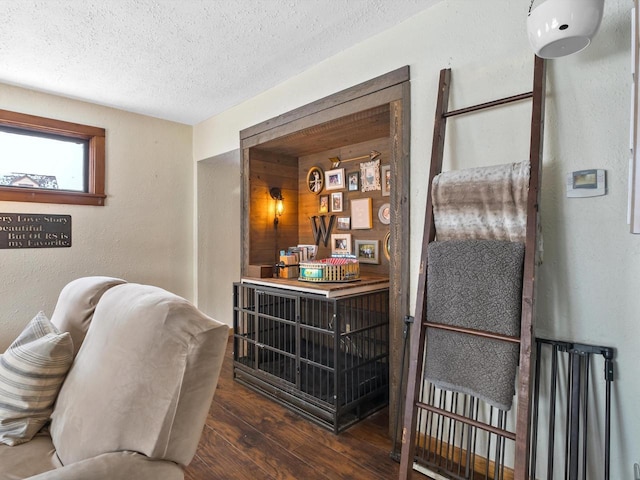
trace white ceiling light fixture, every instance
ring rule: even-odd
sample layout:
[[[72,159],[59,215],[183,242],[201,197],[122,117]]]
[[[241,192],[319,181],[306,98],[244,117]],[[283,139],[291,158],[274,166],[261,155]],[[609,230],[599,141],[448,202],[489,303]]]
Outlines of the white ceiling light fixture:
[[[587,47],[600,26],[604,5],[604,0],[547,0],[532,10],[533,0],[531,3],[527,20],[527,29],[529,41],[536,55],[542,58],[558,58],[576,53]]]

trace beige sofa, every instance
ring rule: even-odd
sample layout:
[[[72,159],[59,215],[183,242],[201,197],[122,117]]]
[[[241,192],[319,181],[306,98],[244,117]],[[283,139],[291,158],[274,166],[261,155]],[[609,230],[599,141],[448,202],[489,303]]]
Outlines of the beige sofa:
[[[53,409],[51,424],[29,441],[16,446],[0,445],[0,480],[29,479],[33,480],[184,479],[183,468],[194,456],[216,386],[228,336],[228,327],[206,316],[185,300],[157,287],[129,283],[109,277],[87,277],[72,282],[62,290],[51,322],[61,330],[70,332],[77,354],[62,386]]]

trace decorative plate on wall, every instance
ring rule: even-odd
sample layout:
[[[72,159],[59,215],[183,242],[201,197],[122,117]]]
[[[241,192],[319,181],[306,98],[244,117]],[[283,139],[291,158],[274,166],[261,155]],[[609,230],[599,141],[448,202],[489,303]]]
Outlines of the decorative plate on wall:
[[[307,186],[310,192],[317,195],[323,190],[324,184],[324,173],[322,169],[316,166],[310,168],[307,177]]]
[[[390,203],[385,203],[379,208],[378,215],[379,219],[381,223],[386,225],[390,224]]]
[[[387,233],[383,241],[383,248],[384,254],[388,261],[389,259],[390,261],[390,232],[387,232]]]

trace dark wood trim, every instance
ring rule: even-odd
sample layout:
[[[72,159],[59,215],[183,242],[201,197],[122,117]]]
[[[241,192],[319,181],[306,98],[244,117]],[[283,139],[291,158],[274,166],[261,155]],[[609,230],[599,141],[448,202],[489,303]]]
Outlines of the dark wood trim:
[[[436,407],[427,403],[419,402],[418,405],[421,409],[429,411],[444,417],[447,417],[463,424],[470,425],[481,430],[492,433],[498,436],[504,437],[510,440],[516,440],[516,434],[507,430],[493,426],[484,422],[478,421],[463,415],[460,415],[442,408]],[[420,437],[424,437],[424,434],[420,433]]]
[[[481,104],[468,107],[448,112],[444,115],[447,117],[451,117],[469,113],[504,105],[506,104],[524,100],[531,99],[533,95],[533,92],[529,92],[520,94],[488,102]]]
[[[425,343],[426,329],[423,322],[426,317],[426,301],[427,257],[428,245],[435,237],[435,228],[431,195],[431,184],[429,183],[427,197],[423,237],[415,313],[415,319],[411,333],[409,370],[406,390],[404,423],[401,440],[402,444],[400,471],[400,480],[410,479],[413,471],[413,465],[417,424],[417,408],[421,389],[417,385],[418,381],[422,381],[422,375],[424,359],[422,347]],[[447,110],[450,87],[451,69],[444,69],[440,71],[439,84],[439,92],[435,114],[432,147],[432,151],[429,180],[441,171],[443,159],[446,123],[445,114]]]
[[[105,136],[105,129],[97,127],[90,126],[43,117],[4,110],[0,110],[0,124],[6,126],[10,126],[23,129],[66,136],[71,137],[88,139],[94,136]]]
[[[258,133],[250,137],[241,140],[242,149],[257,146],[271,140],[289,135],[293,135],[305,129],[310,128],[378,106],[391,103],[402,98],[403,92],[402,85],[394,85],[383,90],[369,94],[365,96],[355,98],[347,102],[343,102],[332,108],[310,113],[301,118],[294,120],[289,123],[283,124],[266,131]]]
[[[536,56],[534,71],[530,147],[530,181],[527,205],[527,221],[524,264],[520,354],[517,397],[518,411],[516,422],[516,430],[518,437],[515,447],[514,479],[525,480],[529,478],[531,414],[531,376],[534,362],[532,361],[533,351],[532,347],[535,342],[534,326],[535,312],[535,278],[536,274],[540,195],[541,191],[546,85],[546,61]]]
[[[55,190],[39,189],[19,187],[8,187],[2,186],[0,189],[0,201],[34,202],[41,203],[72,204],[84,205],[103,206],[106,196],[89,193],[64,191],[62,190]]]
[[[357,85],[328,96],[316,101],[285,113],[240,131],[240,141],[244,140],[263,132],[273,129],[300,119],[309,115],[333,108],[344,103],[349,102],[356,98],[365,96],[395,85],[401,84],[409,81],[409,66],[405,66],[393,71]]]
[[[247,147],[242,150],[241,190],[241,239],[242,237],[241,254],[242,261],[241,270],[241,275],[248,275],[248,270],[250,255],[250,190],[250,151]]]
[[[88,188],[91,193],[105,198],[105,137],[104,134],[101,136],[93,136],[89,141],[89,155]]]
[[[510,343],[520,343],[520,337],[516,336],[510,336],[487,331],[461,327],[439,323],[425,322],[426,327],[443,330],[482,337]]]
[[[396,161],[391,164],[391,200],[392,218],[406,219],[406,221],[395,221],[390,224],[391,241],[389,277],[390,281],[390,365],[397,365],[396,375],[390,375],[389,409],[395,414],[390,417],[390,431],[393,435],[400,430],[398,423],[402,422],[402,415],[397,419],[395,413],[403,404],[405,379],[400,376],[400,371],[407,372],[406,368],[402,368],[404,319],[409,313],[410,304],[409,300],[410,278],[406,273],[410,271],[410,257],[407,253],[410,247],[410,201],[409,197],[410,187],[410,153],[408,147],[410,143],[410,82],[403,84],[402,98],[391,103],[391,121],[390,126],[391,148],[392,156]],[[409,356],[405,355],[405,365]]]
[[[87,192],[78,192],[22,187],[14,187],[0,186],[0,201],[12,201],[103,206],[105,202],[105,143],[106,129],[4,110],[0,110],[0,125],[10,127],[19,128],[37,133],[53,134],[65,137],[85,139],[89,141],[89,155]]]

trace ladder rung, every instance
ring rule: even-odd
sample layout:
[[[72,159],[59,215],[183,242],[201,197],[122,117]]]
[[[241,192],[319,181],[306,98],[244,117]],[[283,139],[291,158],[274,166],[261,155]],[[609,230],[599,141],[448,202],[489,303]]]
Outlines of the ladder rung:
[[[430,322],[424,322],[423,325],[427,327],[445,330],[477,336],[494,339],[496,340],[520,344],[520,337],[505,335],[493,332],[475,329]]]
[[[478,428],[512,440],[516,440],[516,434],[512,432],[478,421],[469,418],[431,405],[420,402],[416,402],[416,407],[435,413]]]
[[[489,108],[506,104],[531,98],[533,97],[533,92],[528,92],[484,103],[459,109],[444,113],[443,116],[445,118],[468,113]]]

